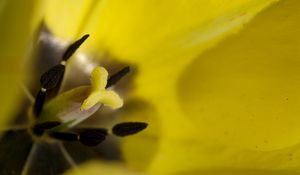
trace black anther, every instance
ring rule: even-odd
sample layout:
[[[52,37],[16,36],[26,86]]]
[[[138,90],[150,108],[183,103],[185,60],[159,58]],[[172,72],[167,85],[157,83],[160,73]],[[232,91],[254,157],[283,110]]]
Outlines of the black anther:
[[[130,135],[135,134],[145,129],[148,125],[147,123],[141,122],[123,122],[125,123],[121,123],[114,126],[112,130],[113,134],[118,135],[116,136],[121,136],[121,137]]]
[[[33,133],[37,135],[37,136],[41,136],[44,132],[46,130],[51,129],[55,127],[60,125],[61,123],[62,122],[54,121],[50,121],[46,122],[34,125],[32,129]]]
[[[83,37],[76,41],[67,48],[62,57],[62,61],[63,60],[67,61],[74,53],[81,45],[89,36],[88,34],[84,35]]]
[[[46,96],[46,91],[39,90],[39,91],[35,99],[35,102],[33,108],[33,112],[36,118],[37,117],[40,115],[40,114],[43,108]]]
[[[116,73],[111,76],[108,80],[106,87],[107,88],[108,88],[115,84],[122,78],[127,74],[130,72],[130,67],[128,66],[126,67],[125,67]]]
[[[73,133],[61,132],[52,132],[48,134],[53,138],[64,141],[78,141],[78,134]]]
[[[41,76],[40,82],[42,87],[43,88],[47,90],[53,89],[54,88],[58,85],[64,74],[65,70],[65,66],[60,64],[51,68]]]
[[[81,139],[79,139],[82,144],[88,146],[96,146],[105,140],[106,136],[103,132],[96,129],[94,130],[90,129],[88,130],[84,130],[81,134],[80,132],[80,136],[79,138]]]

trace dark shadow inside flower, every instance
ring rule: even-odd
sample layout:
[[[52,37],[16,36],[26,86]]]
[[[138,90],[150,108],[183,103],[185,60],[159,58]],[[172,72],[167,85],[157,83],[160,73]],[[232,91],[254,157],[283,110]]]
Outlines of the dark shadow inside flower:
[[[0,174],[20,174],[23,170],[24,164],[25,164],[30,151],[32,147],[33,142],[30,135],[24,130],[20,130],[15,130],[6,132],[2,137],[0,141],[0,158],[1,162],[0,167]]]
[[[24,166],[23,172],[26,172],[26,174],[33,174],[31,175],[38,174],[60,174],[73,166],[69,163],[67,158],[61,153],[61,149],[59,145],[59,143],[55,143],[39,142],[35,142],[32,147],[29,156],[27,157],[27,161]]]

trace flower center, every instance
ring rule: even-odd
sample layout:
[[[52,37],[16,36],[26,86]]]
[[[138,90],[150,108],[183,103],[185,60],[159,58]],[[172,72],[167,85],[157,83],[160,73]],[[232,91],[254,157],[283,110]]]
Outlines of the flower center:
[[[147,124],[143,122],[128,122],[116,124],[112,129],[98,128],[75,128],[78,124],[89,117],[99,109],[101,105],[109,106],[113,109],[117,109],[123,106],[123,101],[117,93],[109,88],[118,82],[123,77],[129,73],[129,66],[122,69],[108,78],[108,73],[104,67],[96,67],[91,74],[91,86],[81,86],[60,94],[58,93],[62,83],[66,68],[69,59],[86,39],[90,36],[89,35],[85,35],[70,45],[66,50],[62,56],[60,63],[52,67],[41,76],[40,81],[40,88],[36,96],[34,104],[32,108],[31,125],[29,131],[34,139],[56,140],[77,142],[81,142],[83,145],[90,146],[95,146],[104,141],[107,136],[111,134],[121,137],[134,134],[139,132],[146,128]]]

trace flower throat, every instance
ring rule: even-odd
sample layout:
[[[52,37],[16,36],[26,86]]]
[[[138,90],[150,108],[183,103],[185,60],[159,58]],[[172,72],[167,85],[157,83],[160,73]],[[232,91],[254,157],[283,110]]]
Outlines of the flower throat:
[[[106,137],[111,134],[122,137],[138,133],[146,128],[149,124],[142,122],[125,122],[114,125],[111,129],[101,128],[77,128],[76,126],[82,121],[90,116],[99,109],[101,105],[109,106],[114,109],[119,108],[123,106],[123,101],[115,91],[109,89],[113,86],[121,79],[130,72],[130,67],[125,67],[108,78],[108,73],[104,67],[96,67],[91,74],[91,86],[78,87],[61,94],[59,92],[64,76],[66,67],[68,64],[68,60],[90,35],[86,34],[76,41],[69,45],[63,54],[60,63],[52,67],[40,76],[40,88],[35,98],[30,117],[31,123],[29,130],[34,139],[55,140],[75,142],[79,142],[87,146],[96,146],[105,140]],[[71,105],[73,112],[67,112],[55,113],[53,109],[62,108],[62,111],[66,111],[63,107],[64,103],[61,103],[61,101]],[[76,99],[73,104],[72,98]],[[55,108],[50,108],[52,104]],[[49,100],[49,105],[47,104]]]

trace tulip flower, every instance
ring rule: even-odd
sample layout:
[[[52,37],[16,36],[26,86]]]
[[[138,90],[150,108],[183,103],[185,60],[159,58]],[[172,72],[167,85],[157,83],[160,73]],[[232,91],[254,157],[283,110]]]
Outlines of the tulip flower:
[[[41,168],[49,163],[48,168],[55,173],[77,174],[204,174],[212,175],[223,174],[274,174],[295,175],[299,173],[298,98],[298,71],[299,57],[298,16],[299,4],[298,0],[232,0],[220,0],[198,1],[194,0],[130,1],[105,0],[101,1],[46,1],[43,24],[47,28],[38,33],[45,46],[52,49],[38,51],[44,55],[51,55],[55,58],[37,56],[38,62],[50,62],[50,67],[61,58],[56,58],[73,42],[85,34],[90,34],[89,38],[66,63],[64,78],[58,95],[43,105],[37,120],[42,122],[32,125],[38,132],[44,133],[56,141],[61,140],[56,148],[41,142],[38,147],[33,147],[38,154],[24,155],[31,163],[31,168],[25,168],[25,172],[42,172]],[[121,137],[125,133],[124,128],[143,128],[147,126],[132,126],[136,121],[148,124],[148,128],[139,134],[121,139],[117,137],[102,142],[103,130],[90,134],[90,130],[104,126],[115,126],[110,130],[105,130],[104,135],[113,133]],[[128,66],[131,71],[111,89],[106,88],[110,76]],[[80,140],[80,138],[97,138],[102,143],[95,150],[86,145],[95,143],[87,139]],[[6,149],[13,144],[22,143],[7,139]],[[83,136],[71,135],[68,131],[73,128]],[[32,73],[33,79],[40,79],[40,73]],[[72,137],[82,142],[81,146],[71,141]],[[39,90],[35,84],[30,91]],[[90,128],[81,134],[81,128]],[[48,137],[43,138],[48,143]],[[43,172],[49,172],[45,167]],[[105,105],[113,107],[108,109]],[[26,146],[26,138],[23,142]]]

